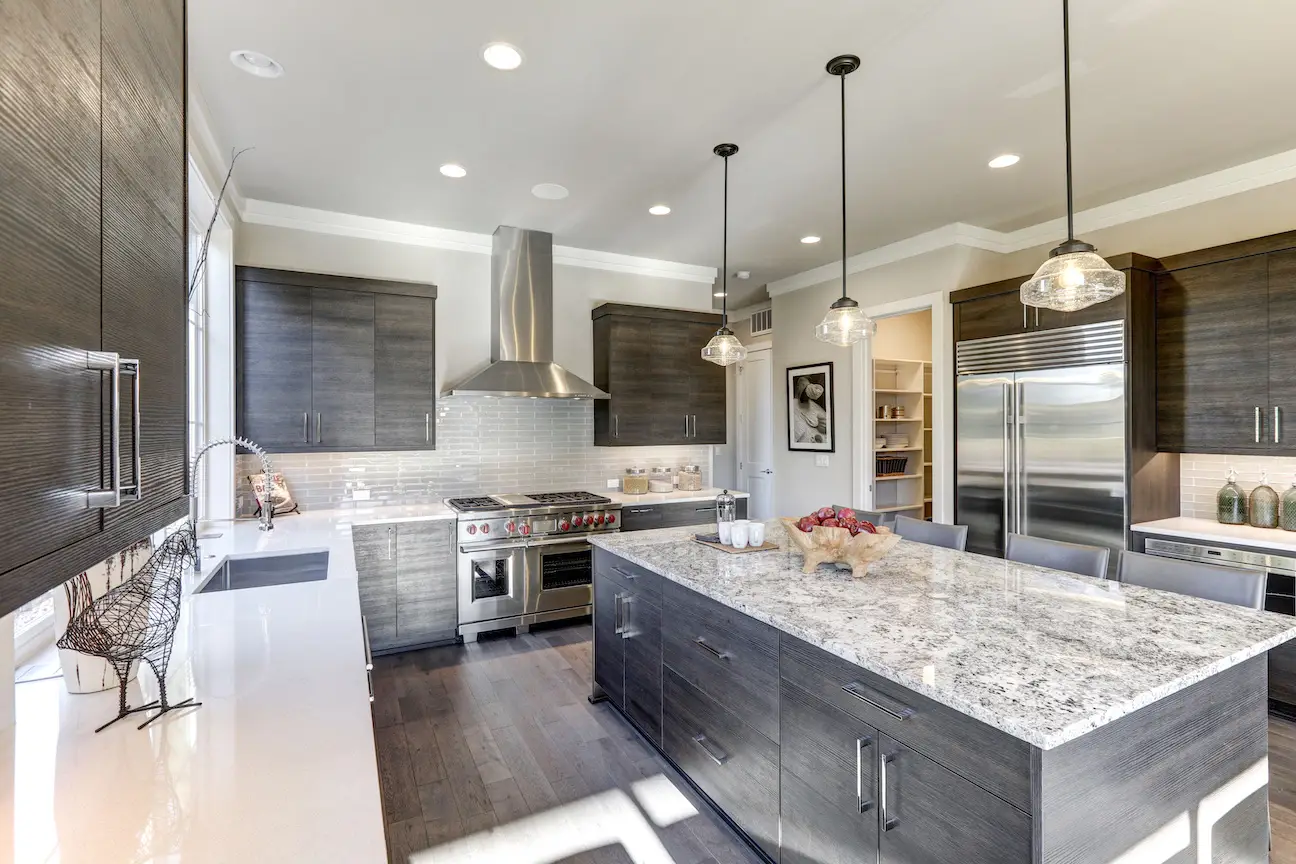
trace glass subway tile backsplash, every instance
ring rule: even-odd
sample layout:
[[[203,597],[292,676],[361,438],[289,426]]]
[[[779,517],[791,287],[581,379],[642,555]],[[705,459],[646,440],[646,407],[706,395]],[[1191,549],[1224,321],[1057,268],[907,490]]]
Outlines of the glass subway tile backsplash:
[[[1296,477],[1296,457],[1272,457],[1260,455],[1233,456],[1184,454],[1181,458],[1181,516],[1216,520],[1216,494],[1225,485],[1230,468],[1237,472],[1239,484],[1247,494],[1260,483],[1262,473],[1267,471],[1269,483],[1280,496],[1289,488]]]
[[[303,511],[334,508],[354,500],[354,489],[368,489],[371,503],[411,504],[437,502],[445,498],[477,493],[551,491],[578,489],[601,492],[629,466],[698,464],[703,467],[704,485],[709,485],[711,454],[709,445],[646,447],[596,448],[592,445],[593,405],[591,401],[458,397],[438,402],[436,451],[273,454],[272,467],[284,476],[293,497]],[[245,477],[256,469],[256,457],[241,453],[236,462],[236,497],[239,515],[251,515],[256,502]]]

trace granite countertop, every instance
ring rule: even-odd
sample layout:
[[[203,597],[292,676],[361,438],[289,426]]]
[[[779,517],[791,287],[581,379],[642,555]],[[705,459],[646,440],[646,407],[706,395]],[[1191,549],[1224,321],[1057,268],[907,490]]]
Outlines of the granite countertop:
[[[782,523],[770,522],[766,537],[781,544],[778,552],[733,555],[690,542],[697,528],[663,529],[590,537],[591,543],[1040,748],[1054,748],[1296,637],[1296,619],[902,540],[863,580],[852,580],[849,571],[824,568],[812,575],[801,574],[802,555],[789,551]]]
[[[1176,517],[1130,525],[1132,531],[1197,540],[1221,542],[1239,546],[1251,547],[1263,551],[1272,551],[1296,555],[1296,532],[1290,532],[1279,529],[1258,528],[1247,525],[1224,525],[1212,520],[1187,517]]]
[[[610,490],[594,492],[624,506],[637,504],[646,505],[673,503],[708,502],[712,501],[725,490],[718,488],[709,488],[697,491],[676,491],[669,493],[650,493],[639,495],[627,494],[623,492]],[[730,490],[730,494],[737,498],[748,498],[749,493]]]

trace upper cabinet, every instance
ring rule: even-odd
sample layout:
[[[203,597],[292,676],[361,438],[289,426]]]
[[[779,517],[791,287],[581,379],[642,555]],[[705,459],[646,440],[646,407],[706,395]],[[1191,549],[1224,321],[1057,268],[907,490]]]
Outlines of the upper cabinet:
[[[726,440],[726,369],[701,359],[700,352],[720,326],[721,317],[717,314],[606,303],[592,311],[594,338],[594,385],[609,393],[612,399],[595,401],[594,438],[595,446],[629,446],[675,444],[724,444]]]
[[[1296,332],[1296,249],[1237,256],[1235,246],[1181,256],[1186,267],[1171,258],[1157,280],[1157,423],[1159,448],[1174,453],[1296,453],[1296,432],[1287,423],[1296,407],[1296,352],[1290,348]],[[1281,236],[1237,245],[1244,247],[1266,241],[1280,246]],[[1219,260],[1195,263],[1215,250]],[[1296,244],[1296,236],[1291,236],[1286,245]]]
[[[0,30],[7,50],[0,51],[0,79],[6,83],[0,105],[0,165],[4,165],[0,209],[0,440],[0,479],[9,493],[0,520],[0,616],[183,515],[185,511],[186,356],[184,0],[8,0],[0,6]]]
[[[435,442],[435,286],[242,267],[237,268],[237,426],[239,434],[274,452],[432,449]]]
[[[954,292],[951,296],[954,313],[954,342],[1035,332],[1121,319],[1126,316],[1126,299],[1119,297],[1079,311],[1067,313],[1025,306],[1021,303],[1019,289],[1029,275]],[[1115,268],[1128,270],[1130,262],[1124,260],[1135,256],[1119,256],[1110,261]]]

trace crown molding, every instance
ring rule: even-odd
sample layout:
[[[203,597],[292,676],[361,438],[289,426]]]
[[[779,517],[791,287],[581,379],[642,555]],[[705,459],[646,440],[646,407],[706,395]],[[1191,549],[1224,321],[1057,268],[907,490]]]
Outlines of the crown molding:
[[[318,233],[487,255],[491,254],[493,237],[489,235],[303,207],[247,198],[241,212],[244,223],[271,226]],[[713,284],[718,274],[717,268],[556,245],[553,249],[555,264],[707,284]]]
[[[201,93],[191,79],[186,119],[190,156],[209,187],[207,191],[213,198],[229,168],[229,157],[224,155],[214,136],[210,121],[210,112]],[[231,177],[225,191],[226,199],[240,217],[246,205],[246,200],[240,191],[235,177]]]

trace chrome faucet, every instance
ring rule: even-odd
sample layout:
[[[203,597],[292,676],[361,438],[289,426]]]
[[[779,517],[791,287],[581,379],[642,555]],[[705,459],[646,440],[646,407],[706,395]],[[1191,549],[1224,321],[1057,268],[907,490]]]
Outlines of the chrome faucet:
[[[212,448],[227,444],[246,449],[258,456],[265,482],[265,500],[261,508],[260,531],[273,531],[273,475],[266,450],[249,439],[236,437],[209,442],[195,456],[190,466],[189,525],[194,537],[195,570],[200,569],[202,560],[198,542],[198,469],[202,459]]]

